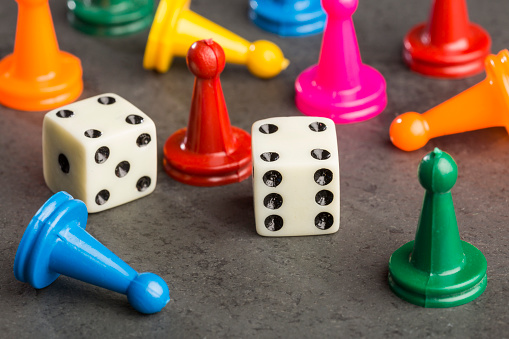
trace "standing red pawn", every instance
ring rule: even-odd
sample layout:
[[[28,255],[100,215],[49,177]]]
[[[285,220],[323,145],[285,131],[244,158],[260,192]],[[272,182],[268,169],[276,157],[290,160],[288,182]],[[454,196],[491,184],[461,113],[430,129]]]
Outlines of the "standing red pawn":
[[[474,75],[484,70],[484,59],[490,53],[491,39],[489,35],[482,27],[469,22],[467,7],[465,0],[433,0],[430,17],[427,23],[422,23],[412,28],[404,38],[403,55],[404,60],[413,71],[429,76],[449,78],[461,78]]]
[[[218,186],[242,181],[251,175],[251,138],[247,132],[239,128],[231,126],[223,94],[219,76],[225,66],[225,53],[220,45],[210,39],[195,42],[190,48],[187,55],[187,66],[195,76],[194,87],[188,127],[179,130],[169,137],[164,146],[164,166],[167,173],[173,178],[184,183],[197,186]]]

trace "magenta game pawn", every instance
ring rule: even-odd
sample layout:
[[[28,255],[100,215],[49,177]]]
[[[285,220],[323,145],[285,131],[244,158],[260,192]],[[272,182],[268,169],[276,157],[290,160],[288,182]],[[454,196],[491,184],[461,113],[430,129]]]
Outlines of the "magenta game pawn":
[[[362,63],[353,23],[352,16],[358,5],[358,0],[322,0],[322,5],[327,15],[327,19],[323,37],[319,61],[317,65],[313,65],[300,74],[295,83],[297,108],[306,115],[331,118],[335,123],[341,124],[359,122],[372,118],[383,111],[387,103],[385,78],[376,70]]]

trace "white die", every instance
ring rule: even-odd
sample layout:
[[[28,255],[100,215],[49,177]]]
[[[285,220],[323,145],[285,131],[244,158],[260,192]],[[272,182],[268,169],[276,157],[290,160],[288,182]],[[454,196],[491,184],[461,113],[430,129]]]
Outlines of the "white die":
[[[97,212],[117,206],[150,194],[156,186],[157,174],[157,150],[155,125],[151,119],[135,106],[116,94],[108,93],[93,97],[50,111],[45,115],[43,125],[43,170],[46,183],[53,192],[66,191],[74,197],[83,201],[90,213]]]
[[[253,182],[256,229],[261,236],[296,236],[330,234],[338,231],[340,219],[339,163],[335,125],[331,119],[319,117],[281,117],[256,121],[252,127]]]

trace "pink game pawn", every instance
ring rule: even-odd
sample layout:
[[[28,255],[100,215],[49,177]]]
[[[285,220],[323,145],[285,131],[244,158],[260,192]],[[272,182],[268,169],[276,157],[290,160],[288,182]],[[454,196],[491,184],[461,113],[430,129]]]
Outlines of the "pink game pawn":
[[[179,130],[169,137],[164,146],[164,166],[167,173],[176,180],[188,184],[198,186],[218,186],[242,181],[251,175],[251,138],[247,132],[239,128],[231,126],[222,90],[219,76],[225,66],[225,55],[221,46],[210,39],[196,42],[190,47],[187,56],[188,69],[196,76],[194,86],[188,127]]]
[[[358,6],[358,0],[322,0],[322,5],[328,16],[322,42],[319,63],[307,69],[299,75],[295,83],[297,108],[306,115],[331,118],[336,123],[351,123],[370,119],[383,111],[387,102],[385,81],[382,75],[375,69],[362,63],[352,19],[351,17]]]

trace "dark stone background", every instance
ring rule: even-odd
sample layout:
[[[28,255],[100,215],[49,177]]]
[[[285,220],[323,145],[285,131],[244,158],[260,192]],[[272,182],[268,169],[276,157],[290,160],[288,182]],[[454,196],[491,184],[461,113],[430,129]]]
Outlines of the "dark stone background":
[[[210,337],[507,337],[508,323],[508,197],[509,136],[502,127],[438,138],[419,151],[408,153],[396,149],[389,141],[388,128],[394,117],[406,111],[423,112],[484,79],[484,74],[464,80],[435,80],[412,73],[401,63],[401,38],[413,25],[427,18],[430,1],[362,0],[354,18],[363,61],[379,70],[387,79],[389,104],[379,117],[359,124],[337,126],[341,174],[341,228],[332,236],[285,238],[262,238],[255,233],[251,180],[223,187],[205,188],[186,186],[167,177],[159,161],[159,178],[155,192],[145,198],[89,217],[88,231],[138,271],[150,271],[162,276],[169,284],[172,300],[161,313],[144,317],[129,306],[125,296],[63,277],[41,291],[15,280],[12,270],[16,249],[27,224],[39,207],[52,195],[42,177],[41,128],[44,112],[26,113],[0,107],[0,337]],[[468,305],[447,309],[424,309],[401,300],[390,291],[387,282],[387,263],[392,252],[414,237],[424,191],[416,179],[416,169],[422,156],[437,146],[450,153],[458,163],[459,177],[453,192],[461,238],[480,248],[488,260],[488,290]],[[184,59],[176,59],[169,73],[163,74],[142,70],[141,64],[148,31],[127,38],[109,39],[83,35],[68,26],[64,1],[50,1],[60,48],[79,56],[83,64],[85,89],[81,99],[107,92],[119,93],[152,117],[157,126],[159,159],[162,159],[162,146],[170,134],[187,124],[193,81]],[[254,121],[268,117],[300,115],[293,102],[295,77],[305,68],[317,61],[322,35],[302,38],[279,38],[257,28],[247,18],[248,0],[194,0],[191,9],[249,40],[266,39],[276,42],[291,61],[289,69],[270,81],[254,78],[243,66],[227,65],[222,75],[222,84],[232,124],[248,130]],[[494,53],[509,46],[506,1],[468,1],[471,20],[480,24],[491,33]],[[17,10],[15,0],[0,4],[0,57],[13,50]]]

